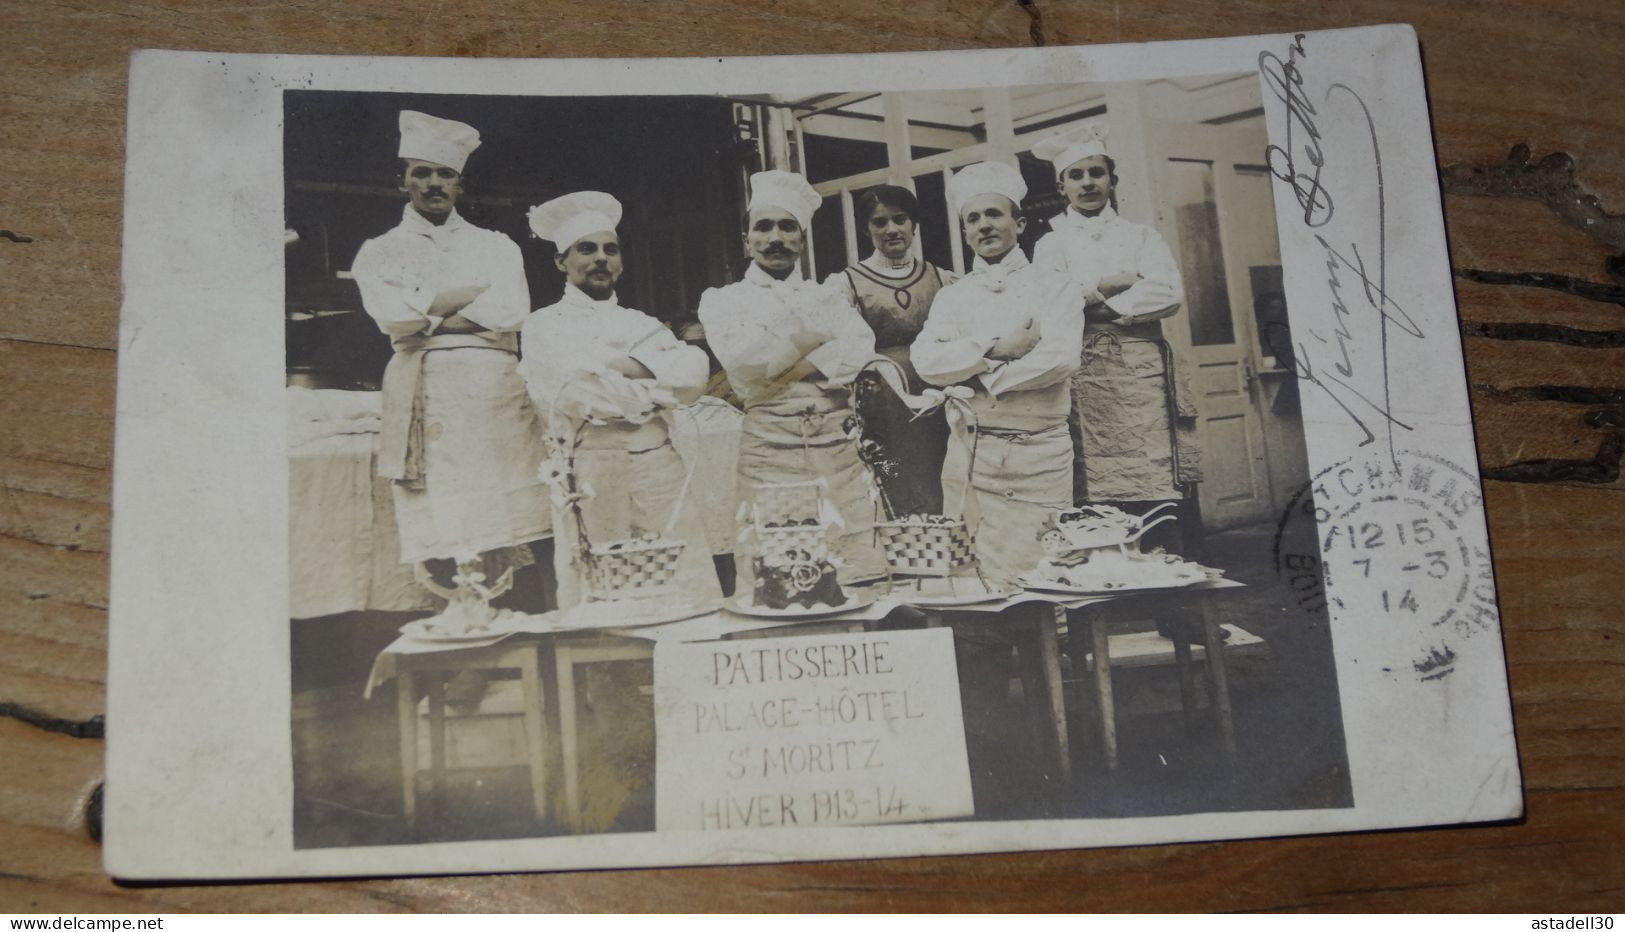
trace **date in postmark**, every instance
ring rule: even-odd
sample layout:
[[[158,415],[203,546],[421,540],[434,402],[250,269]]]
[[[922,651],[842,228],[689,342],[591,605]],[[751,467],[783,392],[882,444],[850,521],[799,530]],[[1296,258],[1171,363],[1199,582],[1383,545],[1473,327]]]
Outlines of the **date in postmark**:
[[[1483,502],[1476,478],[1454,463],[1434,453],[1373,451],[1369,456],[1346,459],[1320,471],[1293,496],[1279,522],[1273,552],[1276,570],[1293,592],[1297,606],[1305,612],[1327,611],[1360,624],[1394,624],[1429,631],[1429,643],[1409,664],[1421,680],[1439,680],[1453,673],[1456,654],[1452,642],[1499,627],[1488,542],[1474,519]]]

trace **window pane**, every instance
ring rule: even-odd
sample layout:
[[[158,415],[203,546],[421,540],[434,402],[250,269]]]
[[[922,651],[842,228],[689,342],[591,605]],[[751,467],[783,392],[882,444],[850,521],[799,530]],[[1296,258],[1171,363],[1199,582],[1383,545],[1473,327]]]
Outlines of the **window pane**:
[[[1101,117],[1105,112],[1104,87],[1099,85],[1064,84],[1058,85],[1013,87],[1009,89],[1011,113],[1016,135],[1046,136],[1063,131],[1077,122]]]
[[[897,93],[908,124],[908,136],[912,157],[921,158],[931,154],[958,149],[984,141],[987,137],[982,107],[983,95],[979,89],[965,90],[915,91]]]
[[[957,233],[949,221],[944,182],[940,172],[932,172],[914,177],[914,186],[921,213],[917,233],[923,258],[942,269],[953,269],[952,252]]]
[[[1214,194],[1213,165],[1207,161],[1169,160],[1166,174],[1170,188],[1170,200],[1180,238],[1174,249],[1184,282],[1186,304],[1193,346],[1232,344],[1235,340],[1217,209]]]
[[[887,149],[884,141],[853,138],[841,138],[831,135],[815,134],[804,126],[806,176],[813,184],[879,169],[887,167]]]

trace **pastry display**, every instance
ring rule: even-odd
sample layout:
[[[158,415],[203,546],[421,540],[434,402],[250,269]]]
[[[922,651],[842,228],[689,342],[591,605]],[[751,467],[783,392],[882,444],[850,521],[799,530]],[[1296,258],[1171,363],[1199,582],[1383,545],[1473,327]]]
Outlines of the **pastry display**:
[[[512,586],[513,568],[506,569],[492,585],[487,585],[482,561],[476,556],[466,556],[459,560],[450,586],[444,585],[434,579],[424,564],[414,566],[417,582],[432,593],[446,600],[444,608],[434,615],[411,623],[402,632],[423,639],[464,639],[499,636],[512,626],[518,617],[511,610],[493,608],[491,601],[506,593]]]
[[[1168,513],[1150,520],[1154,514],[1174,505],[1166,503],[1138,517],[1111,506],[1089,505],[1058,511],[1047,518],[1038,535],[1046,554],[1037,567],[1020,581],[1032,588],[1052,587],[1091,592],[1187,585],[1212,578],[1216,572],[1158,548],[1144,552],[1139,541],[1151,527],[1176,519]]]
[[[553,456],[542,466],[541,479],[553,488],[553,502],[567,510],[569,520],[559,522],[557,547],[573,547],[572,570],[578,573],[583,592],[582,603],[631,601],[662,597],[680,589],[676,584],[680,560],[689,541],[672,536],[691,474],[687,476],[663,530],[645,530],[632,523],[629,536],[597,544],[589,537],[583,503],[595,494],[580,482],[576,472],[576,454],[581,435],[590,422],[582,421],[573,433],[564,438],[554,438]],[[564,530],[565,525],[574,528],[573,536]]]
[[[951,577],[962,570],[971,570],[987,590],[986,581],[982,580],[974,547],[973,531],[960,515],[913,512],[901,514],[887,495],[879,476],[893,467],[879,457],[878,446],[860,441],[858,451],[876,498],[887,519],[875,524],[879,544],[885,556],[888,576],[925,577]],[[973,426],[977,416],[967,403],[967,396],[952,390],[929,389],[909,404],[921,413],[945,405],[955,406],[960,416]],[[894,376],[893,390],[902,391],[909,378],[894,361],[882,358],[871,361],[862,371],[889,366]],[[863,418],[855,413],[852,419],[851,434],[862,438],[865,428]],[[956,505],[962,515],[970,485],[968,481]],[[966,470],[973,471],[976,452],[973,447]],[[854,394],[853,403],[854,413],[862,409]]]
[[[608,601],[647,598],[666,594],[676,577],[680,559],[687,541],[662,537],[652,532],[639,536],[586,547],[585,560],[588,598],[593,601]]]
[[[838,580],[836,567],[827,559],[816,557],[807,550],[776,551],[755,557],[752,562],[754,578],[753,602],[758,607],[778,610],[796,606],[807,608],[827,607],[836,608],[846,604],[848,599]]]
[[[911,514],[903,518],[877,523],[876,527],[890,574],[908,576],[949,576],[956,570],[977,564],[971,534],[962,518],[938,514]]]
[[[772,610],[825,607],[833,609],[848,604],[849,598],[841,586],[830,552],[828,538],[831,527],[820,481],[818,482],[757,485],[750,509],[757,554],[750,563],[755,586],[750,594],[751,607]]]

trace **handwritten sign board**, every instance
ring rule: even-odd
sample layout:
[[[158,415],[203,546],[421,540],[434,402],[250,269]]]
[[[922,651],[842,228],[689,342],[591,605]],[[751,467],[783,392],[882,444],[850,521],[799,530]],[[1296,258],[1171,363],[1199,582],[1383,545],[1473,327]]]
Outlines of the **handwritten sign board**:
[[[700,644],[659,644],[655,656],[657,826],[658,830],[737,830],[908,822],[973,815],[973,807],[952,635],[949,629],[756,639]]]

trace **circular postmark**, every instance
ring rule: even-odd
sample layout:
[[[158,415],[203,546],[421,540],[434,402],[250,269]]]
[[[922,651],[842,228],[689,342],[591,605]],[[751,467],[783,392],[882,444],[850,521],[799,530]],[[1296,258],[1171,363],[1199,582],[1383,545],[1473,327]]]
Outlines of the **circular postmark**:
[[[1390,623],[1428,634],[1410,665],[1422,680],[1440,680],[1454,671],[1456,639],[1498,629],[1492,565],[1481,519],[1482,496],[1477,478],[1448,459],[1433,453],[1377,450],[1324,468],[1294,494],[1278,525],[1273,551],[1276,570],[1292,592],[1295,603],[1304,612],[1326,612],[1351,624]]]

